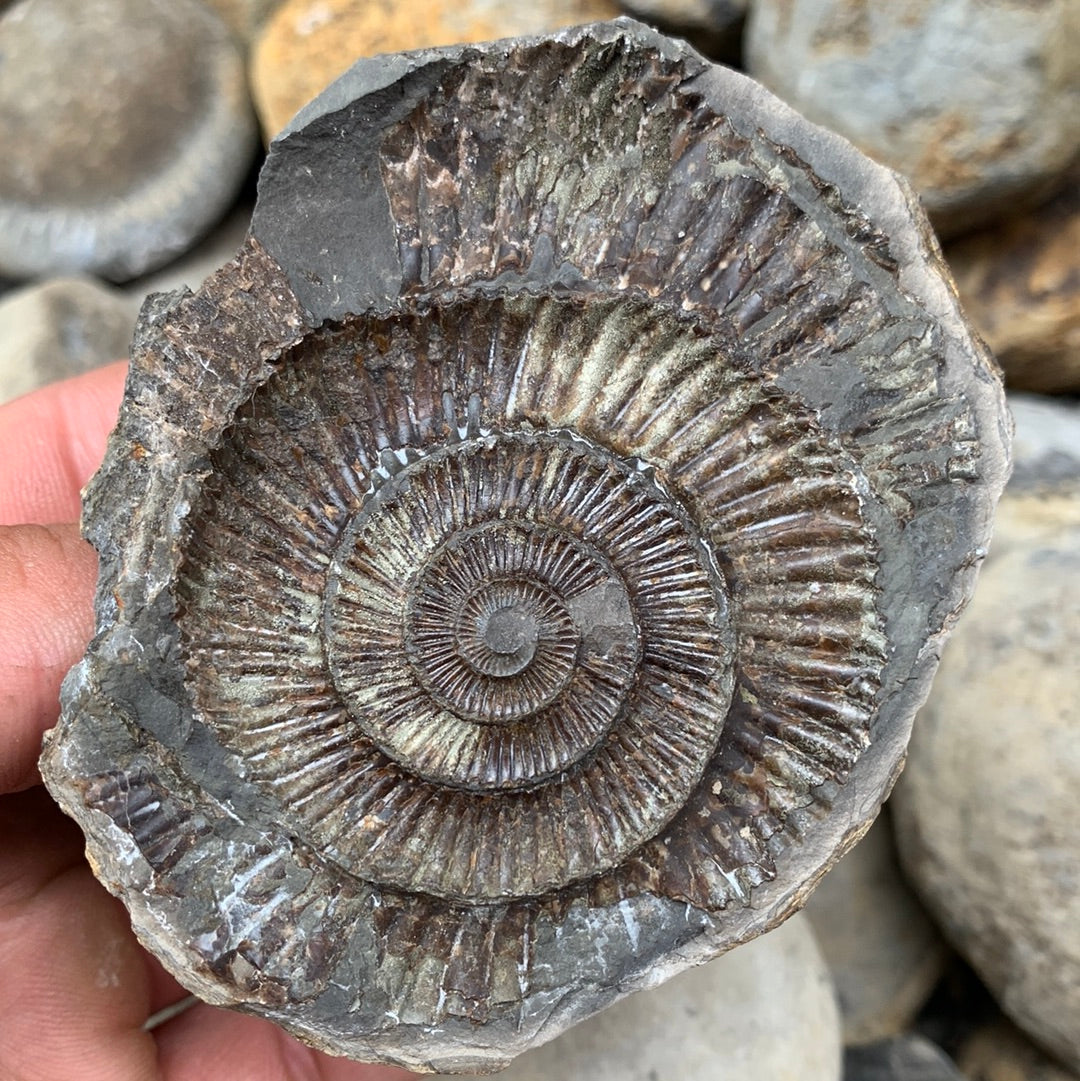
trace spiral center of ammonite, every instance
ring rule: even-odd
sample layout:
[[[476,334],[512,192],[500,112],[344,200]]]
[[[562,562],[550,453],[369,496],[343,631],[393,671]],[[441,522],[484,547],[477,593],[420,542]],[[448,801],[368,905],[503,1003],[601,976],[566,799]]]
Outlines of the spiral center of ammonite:
[[[510,675],[521,670],[529,661],[534,654],[538,636],[538,625],[531,612],[520,606],[508,605],[497,609],[483,620],[479,629],[481,638],[485,646],[500,659],[506,658],[508,663],[499,674]]]
[[[510,677],[523,671],[535,657],[543,629],[546,638],[551,638],[546,626],[560,620],[566,633],[572,633],[572,623],[556,597],[532,583],[521,583],[507,580],[480,587],[464,605],[455,631],[459,652],[478,673],[495,676]]]
[[[609,607],[608,623],[620,629],[623,648],[611,659],[623,667],[607,671],[612,680],[629,686],[638,660],[635,623],[626,589],[617,572],[601,554],[563,530],[525,519],[496,518],[456,532],[430,556],[416,577],[404,614],[405,653],[417,678],[433,700],[455,716],[479,724],[504,724],[537,714],[567,690],[581,661],[588,661],[597,625],[582,605],[600,587],[607,587],[617,602]],[[570,764],[570,748],[556,760],[560,769]],[[596,744],[592,739],[576,748],[583,754]],[[597,713],[610,721],[615,716],[610,708]],[[595,724],[596,738],[605,729]],[[579,677],[578,690],[586,690]]]
[[[727,711],[734,654],[724,581],[685,511],[640,466],[570,433],[522,432],[463,439],[423,453],[397,455],[364,504],[342,530],[327,575],[322,616],[324,646],[333,683],[357,730],[399,771],[395,798],[422,818],[446,801],[446,829],[484,829],[483,850],[468,867],[435,867],[421,843],[385,854],[375,839],[386,826],[369,814],[356,815],[349,850],[365,878],[477,897],[533,893],[557,881],[600,872],[654,834],[684,802],[714,752]],[[582,828],[547,840],[548,825],[569,815]]]

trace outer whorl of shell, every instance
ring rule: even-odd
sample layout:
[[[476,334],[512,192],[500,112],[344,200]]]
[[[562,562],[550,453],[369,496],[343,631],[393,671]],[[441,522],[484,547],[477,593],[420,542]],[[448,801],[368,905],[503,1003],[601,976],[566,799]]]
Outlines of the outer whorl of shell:
[[[256,392],[213,455],[209,495],[196,506],[179,588],[181,637],[196,714],[236,756],[238,772],[275,795],[291,830],[346,871],[368,881],[471,905],[542,895],[610,873],[672,823],[696,835],[703,819],[727,819],[709,800],[741,780],[719,754],[737,669],[748,714],[771,731],[776,754],[761,766],[792,799],[847,770],[865,742],[885,651],[875,604],[876,548],[862,517],[853,465],[804,410],[767,394],[688,320],[652,303],[609,298],[466,294],[408,305],[390,317],[354,319],[310,334]],[[704,907],[722,906],[731,885],[686,852],[656,849],[659,875],[703,881],[680,891]]]
[[[47,783],[83,825],[104,881],[124,899],[146,944],[203,997],[270,1016],[319,1047],[426,1069],[487,1069],[628,992],[780,921],[868,823],[892,781],[946,621],[964,602],[1006,466],[999,384],[957,313],[903,186],[841,142],[810,127],[748,82],[629,22],[527,41],[363,62],[299,118],[270,154],[251,238],[200,294],[153,301],[143,313],[120,431],[87,499],[87,530],[102,554],[98,639],[65,687],[65,714],[42,759]]]

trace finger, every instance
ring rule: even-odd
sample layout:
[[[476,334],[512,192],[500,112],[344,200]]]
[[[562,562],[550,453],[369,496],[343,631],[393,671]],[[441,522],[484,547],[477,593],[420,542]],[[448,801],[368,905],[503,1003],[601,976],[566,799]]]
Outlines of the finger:
[[[162,1010],[190,999],[192,994],[176,980],[152,954],[144,951],[149,985],[148,1018]]]
[[[92,602],[96,571],[96,556],[91,547],[79,538],[76,525],[0,527],[0,793],[22,790],[40,781],[36,766],[43,732],[57,721],[60,683],[68,670],[81,656],[92,633]]]
[[[0,798],[0,834],[5,840],[0,859],[0,969],[5,975],[0,984],[0,1078],[78,1078],[82,1081],[154,1081],[158,1076],[154,1038],[140,1030],[147,1011],[148,983],[142,952],[132,936],[122,907],[96,883],[82,857],[77,832],[54,820],[44,793],[40,790]]]
[[[87,869],[84,837],[77,825],[64,815],[41,785],[24,792],[0,797],[0,837],[5,841],[0,856],[0,913],[28,903],[47,883],[74,868]],[[189,994],[152,955],[142,950],[142,959],[148,987],[147,1016],[183,999]],[[87,883],[87,889],[105,891],[95,880]],[[126,926],[129,922],[120,905],[121,922]]]
[[[84,862],[83,849],[83,836],[74,822],[64,816],[41,786],[26,792],[0,797],[0,836],[4,841],[0,854],[0,912],[9,912],[18,907],[28,904],[46,883]]]
[[[79,493],[103,459],[107,437],[115,424],[128,363],[119,362],[62,382],[44,387],[0,407],[0,525],[78,521],[80,509]]]
[[[228,1078],[232,1081],[402,1081],[416,1077],[411,1073],[391,1067],[357,1063],[324,1055],[305,1046],[268,1021],[200,1004],[157,1030],[160,1062],[164,1081],[203,1081],[207,1078]]]

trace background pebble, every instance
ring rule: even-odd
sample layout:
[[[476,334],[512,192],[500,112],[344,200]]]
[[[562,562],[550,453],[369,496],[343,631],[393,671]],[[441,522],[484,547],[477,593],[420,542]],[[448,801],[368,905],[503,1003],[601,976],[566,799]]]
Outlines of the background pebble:
[[[123,291],[140,305],[147,293],[168,292],[184,287],[196,291],[205,279],[234,257],[243,241],[250,223],[253,205],[250,201],[241,201],[211,234],[179,259],[149,275],[127,284]]]
[[[1028,1040],[1019,1030],[1005,1020],[1001,1019],[982,1028],[972,1035],[960,1051],[958,1061],[964,1076],[971,1081],[1080,1081],[1080,1077],[1054,1062]]]
[[[952,234],[1015,210],[1018,200],[1037,201],[1070,165],[1080,146],[1080,5],[1071,0],[1020,3],[1008,0],[899,0],[871,3],[861,0],[755,0],[750,9],[744,46],[748,71],[811,119],[845,135],[869,155],[907,175],[920,195],[941,234]]]
[[[993,543],[972,602],[948,644],[928,702],[916,720],[908,761],[892,800],[901,854],[910,876],[948,938],[972,964],[1008,1016],[1074,1070],[1080,1069],[1080,766],[1080,669],[1075,654],[1080,635],[1080,420],[1076,409],[1041,402],[1036,410],[1017,408],[1017,469],[999,507]],[[1059,423],[1048,431],[1037,420],[1051,410]]]
[[[920,1035],[908,1034],[873,1043],[849,1048],[845,1051],[844,1070],[844,1081],[966,1081],[955,1064],[941,1049]]]
[[[1048,393],[1080,393],[1080,169],[1075,169],[1061,192],[1037,209],[966,237],[946,249],[946,256],[955,278],[964,308],[1001,363],[1009,386]]]
[[[174,258],[210,228],[233,200],[248,170],[256,143],[242,60],[225,26],[196,0],[18,0],[0,12],[0,186],[0,274],[16,278],[75,272],[91,272],[114,281],[125,281]]]
[[[207,4],[233,32],[242,43],[249,44],[283,0],[204,0]]]
[[[682,37],[709,56],[720,59],[735,60],[740,56],[742,31],[748,0],[621,0],[621,5],[625,12],[667,33]]]
[[[85,278],[62,278],[12,291],[0,298],[0,403],[50,382],[76,374],[127,356],[137,312],[137,303],[117,291]]]
[[[548,31],[567,26],[613,18],[620,13],[614,0],[539,0],[511,5],[495,0],[285,0],[258,39],[252,54],[252,88],[265,139],[271,140],[299,109],[352,65],[359,57],[454,43],[466,43]]]
[[[913,1019],[930,994],[944,968],[947,948],[921,905],[900,874],[887,806],[863,839],[827,873],[804,907],[834,980],[843,1021],[845,1043],[849,1044],[876,1041],[901,1032]]]

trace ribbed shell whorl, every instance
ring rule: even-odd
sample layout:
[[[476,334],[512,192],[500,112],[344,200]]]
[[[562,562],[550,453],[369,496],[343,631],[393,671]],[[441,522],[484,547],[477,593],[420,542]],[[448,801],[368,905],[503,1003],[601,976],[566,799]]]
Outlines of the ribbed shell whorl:
[[[214,453],[206,497],[196,508],[181,581],[181,639],[197,714],[236,756],[239,773],[273,793],[291,827],[344,871],[370,881],[470,904],[543,894],[609,871],[662,831],[702,787],[710,800],[737,782],[722,766],[723,735],[737,676],[756,722],[773,724],[775,783],[807,789],[847,768],[865,741],[883,657],[873,537],[862,520],[853,463],[817,429],[809,412],[764,391],[685,316],[626,298],[515,295],[502,298],[466,292],[411,304],[385,318],[352,320],[312,333],[254,395]]]

